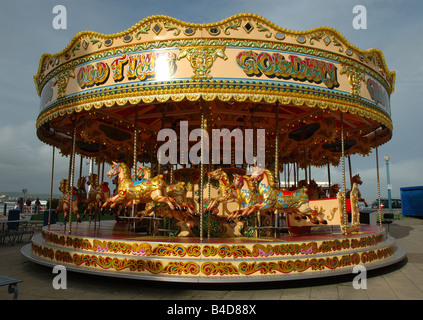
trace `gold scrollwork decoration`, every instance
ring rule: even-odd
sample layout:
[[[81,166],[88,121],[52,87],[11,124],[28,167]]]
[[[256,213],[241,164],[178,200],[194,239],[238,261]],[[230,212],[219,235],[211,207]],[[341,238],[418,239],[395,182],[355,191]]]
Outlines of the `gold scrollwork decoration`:
[[[364,73],[352,67],[343,64],[340,74],[346,74],[348,78],[350,84],[351,90],[351,95],[355,96],[359,96],[361,91],[361,82],[365,82],[365,78]]]
[[[180,60],[186,57],[189,61],[194,73],[191,79],[202,80],[208,80],[212,79],[210,72],[214,62],[219,57],[223,59],[223,60],[227,60],[228,58],[225,53],[225,47],[181,47],[180,49],[181,53],[177,56],[177,60]]]
[[[66,89],[70,78],[75,78],[74,67],[70,69],[66,70],[56,76],[53,82],[53,86],[58,88],[57,89],[57,93],[58,99],[63,99],[66,95]]]

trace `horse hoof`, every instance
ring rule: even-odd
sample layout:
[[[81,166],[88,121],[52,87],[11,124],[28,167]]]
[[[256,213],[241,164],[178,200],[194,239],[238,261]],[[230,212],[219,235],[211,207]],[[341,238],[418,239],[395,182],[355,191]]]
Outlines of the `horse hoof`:
[[[182,211],[185,212],[189,209],[186,207],[182,207]]]
[[[175,206],[174,209],[175,211],[179,211],[180,209],[180,207],[179,206]]]

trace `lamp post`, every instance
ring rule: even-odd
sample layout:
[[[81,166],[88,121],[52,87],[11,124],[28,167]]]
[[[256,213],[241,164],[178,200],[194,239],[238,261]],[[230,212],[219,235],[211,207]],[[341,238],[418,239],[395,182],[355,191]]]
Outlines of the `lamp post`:
[[[25,213],[25,202],[26,204],[25,196],[28,191],[27,189],[22,189],[22,192],[24,196],[23,197],[22,207],[20,209],[21,213]]]
[[[383,157],[386,163],[387,181],[388,200],[389,215],[390,214],[392,214],[392,210],[391,195],[392,186],[390,183],[389,163],[389,162],[391,156],[387,155]]]

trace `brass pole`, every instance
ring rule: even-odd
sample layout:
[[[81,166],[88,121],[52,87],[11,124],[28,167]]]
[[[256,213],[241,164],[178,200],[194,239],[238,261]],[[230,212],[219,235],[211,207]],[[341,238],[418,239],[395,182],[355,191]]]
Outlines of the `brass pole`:
[[[277,189],[281,188],[280,187],[279,178],[279,164],[278,160],[279,136],[279,108],[278,101],[276,101],[275,123],[275,167],[274,169],[275,181],[277,184]],[[277,209],[276,209],[274,213],[275,217],[274,227],[275,225],[274,233],[274,238],[276,238],[277,234],[278,223],[279,213]]]
[[[351,191],[353,187],[352,176],[352,169],[350,155],[348,155],[348,161],[349,169],[350,185],[350,189]]]
[[[48,223],[48,227],[50,227],[51,221],[51,213],[52,207],[53,193],[54,175],[55,154],[55,146],[53,146],[52,159],[52,163],[51,180],[51,186],[50,195],[49,210]]]
[[[342,164],[342,168],[343,188],[343,207],[342,216],[344,227],[344,234],[347,238],[348,233],[347,230],[347,224],[348,222],[346,208],[346,189],[345,168],[345,160],[344,139],[344,126],[343,115],[342,111],[340,112],[341,116],[340,118],[341,122],[341,136]]]
[[[376,162],[377,176],[377,180],[378,198],[378,206],[379,224],[381,230],[382,228],[382,222],[381,205],[380,190],[380,186],[379,167],[379,162],[378,151],[378,147],[376,147]]]
[[[203,166],[204,158],[204,123],[205,119],[204,112],[205,104],[204,100],[201,100],[201,150],[200,171],[200,184],[199,188],[200,194],[199,200],[200,216],[200,241],[202,244],[203,240],[203,217],[204,213],[203,206],[203,196],[204,172],[204,164]]]
[[[134,141],[133,160],[133,181],[137,180],[136,179],[137,165],[137,145],[138,127],[138,123],[137,125],[138,119],[138,106],[135,106],[135,110],[134,129]],[[132,210],[132,217],[136,216],[135,215],[135,211],[136,207],[135,208],[135,204],[133,201]],[[134,233],[135,231],[135,221],[133,227],[134,229]]]
[[[71,177],[69,183],[70,204],[69,217],[69,234],[71,234],[72,230],[72,220],[73,208],[72,201],[73,195],[74,179],[75,159],[75,154],[76,134],[76,122],[75,120],[74,124],[72,140],[71,162]]]

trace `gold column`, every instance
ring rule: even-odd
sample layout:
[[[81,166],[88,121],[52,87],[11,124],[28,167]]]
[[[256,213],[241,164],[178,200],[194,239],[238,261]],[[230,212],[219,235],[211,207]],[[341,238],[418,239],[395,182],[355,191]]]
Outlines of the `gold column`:
[[[278,161],[279,135],[279,108],[278,101],[276,101],[275,123],[275,167],[274,169],[275,181],[277,184],[277,188],[278,190],[280,186],[279,179],[279,165]],[[274,213],[275,217],[275,222],[274,237],[275,239],[277,235],[278,221],[278,217],[279,213],[277,209],[276,209]]]
[[[380,188],[380,183],[379,170],[378,147],[376,147],[376,162],[377,176],[377,180],[378,198],[378,206],[379,224],[381,230],[382,228],[382,222],[381,205]]]
[[[200,195],[199,199],[200,219],[200,241],[202,244],[203,240],[203,220],[204,216],[203,203],[203,198],[204,170],[204,166],[203,161],[204,163],[204,136],[205,114],[204,116],[205,101],[201,99],[201,150],[200,171],[200,180],[199,191]]]
[[[50,227],[51,221],[51,213],[52,207],[53,193],[54,175],[55,154],[55,146],[53,146],[52,159],[52,163],[51,180],[51,186],[50,195],[49,210],[48,223],[48,227]]]
[[[70,175],[69,188],[70,200],[69,221],[69,234],[71,234],[72,230],[72,220],[73,206],[72,201],[73,195],[74,179],[75,159],[75,153],[76,133],[76,119],[74,123],[74,124],[72,140],[71,161],[70,159]]]
[[[344,234],[347,238],[348,232],[347,227],[348,221],[346,209],[346,188],[345,167],[345,160],[344,139],[344,127],[343,114],[341,110],[340,114],[341,126],[341,136],[342,164],[342,169],[343,189],[343,196],[342,203],[343,201],[342,210],[342,217],[344,228]]]
[[[134,141],[133,160],[133,181],[137,180],[136,179],[137,165],[137,146],[138,126],[137,124],[138,120],[138,106],[135,106],[135,111],[134,130]],[[136,216],[135,215],[135,211],[136,207],[134,202],[133,204],[132,207],[132,217]],[[134,223],[134,231],[135,229],[135,221]]]

